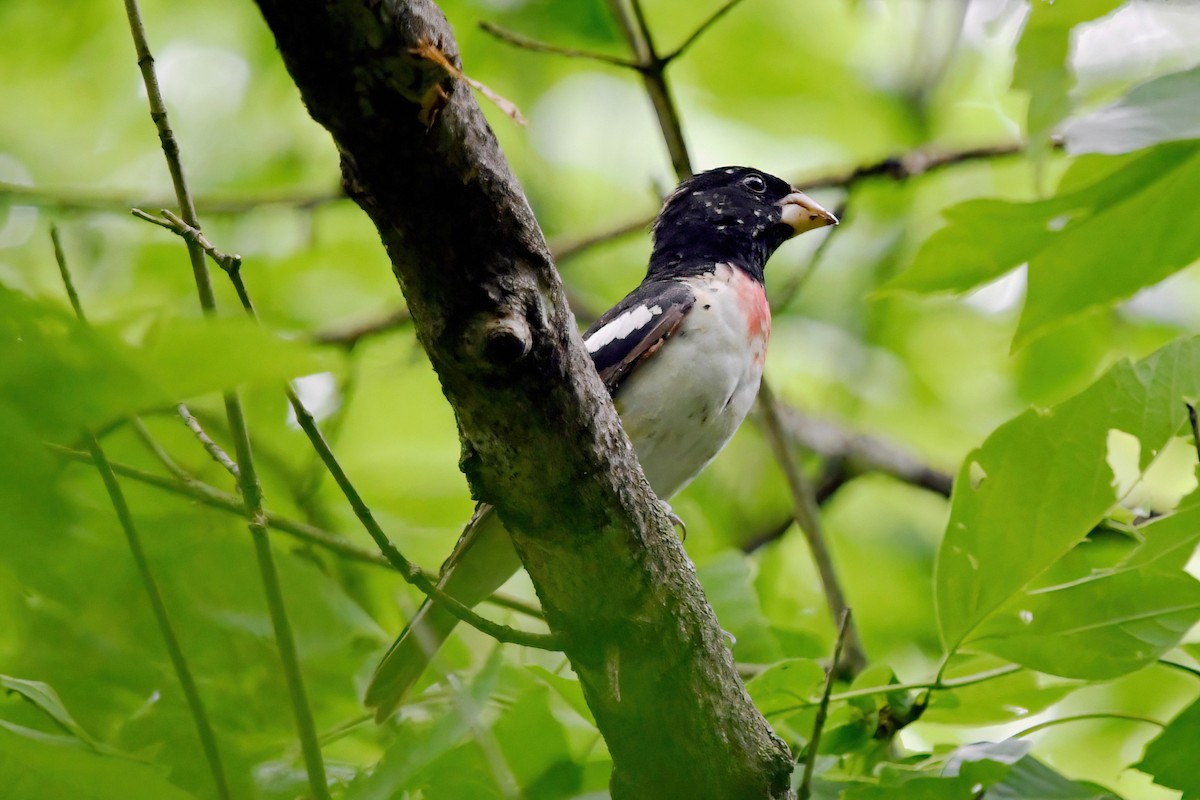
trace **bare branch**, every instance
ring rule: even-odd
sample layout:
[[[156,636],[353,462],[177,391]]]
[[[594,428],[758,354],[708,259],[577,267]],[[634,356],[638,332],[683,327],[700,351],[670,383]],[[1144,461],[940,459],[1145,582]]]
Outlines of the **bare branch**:
[[[811,786],[816,759],[823,730],[826,720],[833,685],[838,672],[837,668],[848,633],[851,629],[851,611],[847,608],[842,612],[836,641],[832,658],[827,668],[824,688],[814,721],[813,731],[806,749],[806,757],[802,779],[797,792],[798,800],[808,800],[811,796]]]
[[[685,52],[712,26],[731,10],[742,2],[742,0],[730,0],[716,10],[712,15],[693,31],[689,37],[673,51],[662,58],[664,66],[680,56]]]
[[[314,332],[312,339],[318,343],[342,346],[348,350],[353,348],[364,339],[396,329],[411,325],[411,315],[404,306],[377,317],[335,328]]]
[[[186,426],[193,434],[213,460],[221,466],[236,479],[240,479],[240,470],[238,466],[220,446],[214,442],[203,428],[200,423],[191,413],[185,403],[179,403],[176,408],[178,414]]]
[[[664,75],[666,63],[657,55],[644,15],[640,0],[609,0],[609,6],[636,59],[648,95],[654,108],[678,179],[683,180],[694,173],[682,130],[682,123]]]
[[[623,68],[640,69],[639,63],[629,59],[580,49],[563,47],[537,40],[508,30],[488,21],[479,22],[480,28],[493,37],[519,48],[532,51],[595,61]]]
[[[140,206],[161,208],[172,202],[166,198],[149,199],[130,195],[103,194],[70,188],[45,188],[0,181],[0,204],[16,206],[30,206],[66,212],[108,212],[126,214],[131,207]],[[209,215],[239,215],[265,207],[280,206],[309,211],[327,204],[348,200],[343,192],[332,192],[314,193],[281,193],[238,198],[230,197],[201,197],[196,199],[196,207]]]
[[[758,405],[765,423],[764,428],[768,442],[786,478],[792,495],[794,519],[805,537],[820,577],[830,613],[837,621],[846,618],[847,604],[819,520],[819,513],[812,490],[793,458],[789,439],[780,420],[777,401],[765,378],[759,392]],[[867,664],[866,655],[852,623],[847,621],[847,655],[844,666],[848,678],[856,674]]]

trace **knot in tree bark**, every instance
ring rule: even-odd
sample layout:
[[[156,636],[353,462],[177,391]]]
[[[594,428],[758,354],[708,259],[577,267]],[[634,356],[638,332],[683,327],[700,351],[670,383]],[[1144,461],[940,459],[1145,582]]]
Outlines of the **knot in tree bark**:
[[[487,367],[500,370],[510,368],[528,355],[532,348],[532,333],[525,319],[515,314],[511,313],[504,316],[489,316],[479,320],[467,337],[467,348],[471,355],[478,361]]]

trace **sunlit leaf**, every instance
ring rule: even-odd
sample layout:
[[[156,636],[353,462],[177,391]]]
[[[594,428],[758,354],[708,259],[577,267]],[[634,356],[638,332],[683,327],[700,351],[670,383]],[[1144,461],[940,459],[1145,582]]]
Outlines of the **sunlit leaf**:
[[[45,742],[18,735],[5,728],[0,728],[0,781],[6,800],[43,800],[50,797],[77,798],[81,800],[107,800],[118,797],[134,800],[182,800],[194,796],[169,783],[161,769],[128,759],[101,755],[71,747],[54,746]]]
[[[1068,94],[1072,84],[1067,64],[1072,31],[1076,25],[1106,15],[1121,4],[1124,0],[1077,0],[1073,2],[1051,2],[1047,0],[1034,0],[1016,51],[1016,62],[1013,73],[1013,87],[1029,92],[1030,98],[1028,113],[1027,134],[1035,149],[1044,150],[1048,133],[1065,115],[1069,109]]]
[[[806,706],[818,697],[825,680],[825,669],[813,659],[785,659],[776,663],[747,683],[746,688],[759,710],[768,715]]]
[[[1200,739],[1200,701],[1189,706],[1171,721],[1166,728],[1147,745],[1141,760],[1134,767],[1152,776],[1157,784],[1182,791],[1185,798],[1200,795],[1200,771],[1196,770],[1195,751],[1196,744]]]
[[[1029,263],[1027,299],[1013,345],[1019,347],[1046,330],[1098,306],[1113,304],[1189,265],[1200,256],[1200,230],[1175,223],[1175,210],[1200,191],[1200,148],[1194,142],[1161,145],[1093,182],[1040,202],[1020,203],[988,199],[967,201],[944,212],[949,224],[926,241],[909,269],[895,278],[886,288],[927,293],[964,291],[997,278],[1021,263]]]
[[[1143,470],[1185,421],[1184,396],[1194,396],[1200,389],[1200,341],[1192,339],[1168,346],[1138,364],[1119,364],[1081,394],[1050,409],[1028,411],[997,429],[981,448],[968,455],[956,481],[949,524],[938,558],[935,587],[942,638],[953,650],[976,626],[1082,540],[1117,500],[1112,473],[1106,462],[1109,429],[1131,433],[1140,443],[1137,465]]]
[[[1101,153],[1114,154],[1130,152],[1163,142],[1200,138],[1200,67],[1160,77],[1134,88],[1122,99],[1070,121],[1063,130],[1068,151],[1072,153]]]

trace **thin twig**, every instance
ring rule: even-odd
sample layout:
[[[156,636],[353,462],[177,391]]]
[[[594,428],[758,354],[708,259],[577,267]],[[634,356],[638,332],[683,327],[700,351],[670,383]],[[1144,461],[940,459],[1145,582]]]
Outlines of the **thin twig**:
[[[439,66],[449,75],[464,82],[488,99],[517,124],[523,126],[527,125],[527,121],[513,102],[505,98],[481,82],[466,75],[460,67],[454,63],[443,53],[438,45],[432,41],[422,40],[411,52],[421,58]],[[440,111],[446,100],[443,92],[427,110],[429,114],[425,119],[427,127],[432,125],[433,120]]]
[[[138,208],[134,208],[130,210],[134,216],[171,231],[185,239],[198,245],[222,270],[227,272],[238,269],[241,263],[241,256],[234,254],[226,254],[216,249],[201,231],[188,223],[168,209],[161,209],[162,220]]]
[[[1044,721],[1012,734],[1011,739],[1019,739],[1050,727],[1068,723],[1091,720],[1118,720],[1136,722],[1164,728],[1167,724],[1155,719],[1139,715],[1117,712],[1095,712],[1068,716]]]
[[[84,431],[84,438],[92,461],[100,475],[126,539],[175,673],[187,702],[219,799],[226,800],[230,797],[229,786],[212,726],[171,620],[153,571],[147,558],[125,497],[114,472],[97,439],[91,431]],[[76,316],[81,323],[86,324],[87,320],[68,268],[57,226],[51,225],[51,236],[57,264],[64,287]]]
[[[693,174],[691,161],[683,134],[681,121],[664,75],[666,63],[657,55],[639,0],[609,0],[610,9],[634,55],[648,95],[652,103],[678,179],[682,181]]]
[[[597,233],[550,243],[551,252],[555,262],[560,267],[566,261],[594,247],[637,233],[648,231],[653,218],[642,217],[625,223],[608,230]]]
[[[412,321],[410,313],[406,307],[402,307],[375,318],[317,332],[312,335],[313,341],[322,344],[338,345],[348,350],[352,349],[364,339],[409,325]]]
[[[244,517],[244,507],[240,498],[196,479],[174,480],[118,462],[109,462],[117,475],[194,500],[212,508]],[[358,547],[340,536],[313,525],[292,519],[267,510],[265,516],[268,527],[352,561],[393,570],[393,564],[381,554]],[[539,620],[544,620],[544,614],[539,608],[514,597],[497,592],[484,601],[499,608],[511,610]],[[92,464],[93,460],[87,452],[47,442],[46,448],[57,455],[76,462]],[[436,575],[426,572],[425,577],[432,582],[437,580]]]
[[[540,634],[517,630],[485,618],[477,614],[457,599],[446,593],[424,572],[402,555],[383,530],[334,455],[311,414],[289,385],[286,395],[295,412],[298,422],[365,529],[387,559],[406,581],[443,606],[461,621],[500,641],[542,650],[561,651],[563,647],[560,637],[553,634]]]
[[[767,440],[787,480],[793,501],[793,515],[805,538],[818,571],[831,615],[837,620],[842,619],[847,609],[847,603],[822,531],[812,488],[801,472],[792,455],[788,438],[782,425],[776,399],[765,378],[761,385],[758,404],[761,411]],[[857,674],[867,663],[866,656],[852,621],[848,625],[844,668],[848,677]]]
[[[726,14],[739,4],[743,0],[729,0],[719,8],[687,37],[677,48],[661,58],[664,66],[680,56],[685,52],[712,26]]]
[[[253,460],[249,433],[241,403],[235,390],[224,394],[224,404],[236,451],[242,497],[291,704],[296,723],[310,790],[316,800],[326,800],[330,798],[323,760],[312,714],[305,690],[293,633],[286,613],[278,574],[267,533],[261,490]],[[168,115],[156,74],[137,0],[125,0],[125,7],[149,104],[151,117],[157,129],[181,214],[181,221],[197,231],[201,230],[193,199],[186,182],[177,144],[168,120]],[[206,315],[215,314],[215,298],[210,277],[204,260],[205,252],[195,239],[187,239],[187,247],[201,308]]]
[[[0,180],[0,204],[16,206],[29,206],[65,212],[108,212],[125,214],[134,206],[162,207],[170,202],[166,198],[149,199],[127,195],[91,193],[87,191],[67,188],[48,188],[22,185]],[[323,205],[348,200],[344,192],[331,192],[260,195],[237,198],[197,198],[196,205],[208,215],[237,215],[272,206],[283,206],[308,211]]]
[[[847,608],[842,614],[839,624],[837,637],[832,658],[827,668],[823,692],[814,720],[813,731],[807,746],[807,752],[802,779],[797,791],[798,800],[807,800],[811,795],[811,786],[815,764],[821,737],[826,720],[833,685],[838,671],[837,668],[850,626],[851,610]]]
[[[184,403],[180,403],[176,406],[177,414],[214,461],[224,468],[231,475],[238,480],[241,476],[239,467],[221,447],[212,440]]]
[[[829,702],[835,702],[896,692],[919,691],[923,690],[927,692],[951,690],[989,681],[1021,671],[1023,667],[1014,663],[997,668],[952,679],[936,678],[930,681],[906,683],[894,683],[881,686],[867,687],[832,694]],[[768,716],[783,716],[816,706],[821,702],[819,698],[804,700],[794,705],[772,710]]]
[[[483,21],[478,24],[482,30],[492,36],[516,47],[532,51],[590,60],[624,68],[639,69],[638,63],[630,59],[579,49],[563,47],[537,40],[506,29],[488,21]]]
[[[143,421],[138,417],[132,417],[130,421],[130,425],[137,436],[150,453],[178,480],[187,481],[191,479],[191,475],[172,457],[152,435]]]

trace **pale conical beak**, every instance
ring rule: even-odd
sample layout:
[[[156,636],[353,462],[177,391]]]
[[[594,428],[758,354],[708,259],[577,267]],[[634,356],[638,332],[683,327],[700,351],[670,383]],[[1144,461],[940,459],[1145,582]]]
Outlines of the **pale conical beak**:
[[[824,208],[810,197],[799,191],[794,191],[782,199],[779,204],[782,210],[781,222],[793,229],[794,235],[826,226],[838,224],[838,220],[834,214]]]

